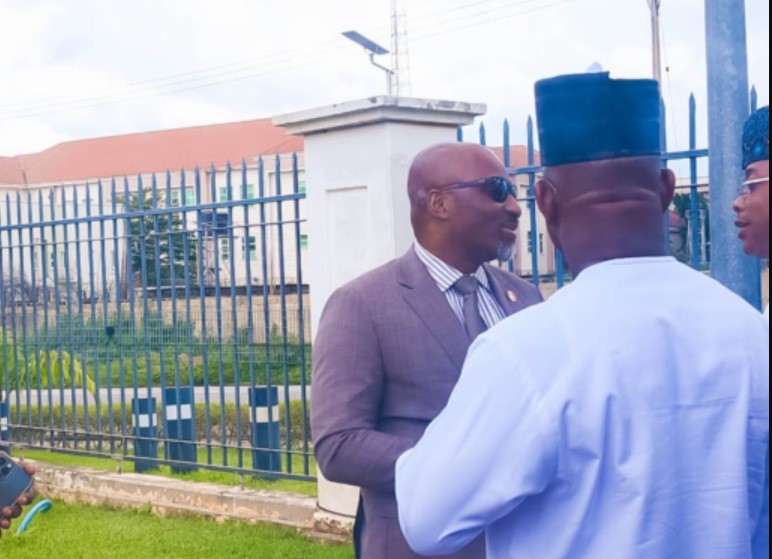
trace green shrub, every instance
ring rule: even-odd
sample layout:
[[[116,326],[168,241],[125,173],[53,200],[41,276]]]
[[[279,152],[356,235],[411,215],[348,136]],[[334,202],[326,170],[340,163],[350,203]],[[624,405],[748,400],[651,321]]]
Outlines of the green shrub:
[[[62,348],[81,363],[86,374],[101,388],[136,384],[140,386],[174,386],[178,376],[182,384],[204,385],[224,383],[230,385],[253,381],[257,384],[293,384],[310,383],[311,346],[290,335],[285,338],[275,324],[272,328],[266,343],[256,343],[248,328],[239,328],[230,338],[202,337],[193,324],[180,317],[173,323],[165,322],[157,312],[151,310],[138,322],[126,314],[112,318],[108,326],[103,317],[57,312],[56,319],[39,327],[34,336],[28,337],[24,349],[11,338],[7,341],[0,337],[0,376],[4,368],[13,371],[21,355],[34,355]]]
[[[23,371],[23,360],[18,346],[12,336],[0,330],[0,396],[5,389],[14,390],[18,382],[16,371]],[[4,397],[0,397],[0,401],[4,401]]]
[[[163,352],[134,353],[132,357],[113,355],[109,361],[88,360],[86,368],[93,377],[98,379],[99,387],[133,386],[134,382],[139,386],[147,386],[149,377],[152,386],[175,386],[178,376],[182,384],[190,384],[191,380],[195,386],[204,386],[207,380],[210,385],[243,383],[254,381],[257,385],[268,384],[269,376],[272,384],[284,384],[286,371],[286,382],[291,385],[300,385],[303,381],[303,365],[299,356],[302,351],[298,346],[289,346],[286,352],[281,348],[272,348],[268,351],[262,346],[255,346],[253,350],[241,347],[238,355],[230,345],[221,349],[212,347],[203,355],[191,355],[185,352],[176,352],[168,349]],[[305,351],[305,383],[310,384],[310,346]]]
[[[7,387],[11,390],[60,388],[81,387],[85,386],[88,392],[94,393],[96,389],[95,382],[89,371],[85,370],[81,361],[66,351],[48,350],[30,351],[28,346],[25,356],[11,335],[0,332],[0,391]]]
[[[111,441],[120,447],[124,443],[121,432],[122,414],[120,405],[114,405],[111,410],[106,404],[98,407],[92,404],[88,406],[24,406],[17,407],[12,405],[10,418],[13,425],[11,431],[11,440],[39,446],[70,447],[78,440],[78,444],[88,441],[92,443]],[[109,426],[111,419],[114,427],[112,435]],[[130,416],[129,410],[126,417]]]
[[[79,359],[73,357],[66,351],[49,350],[51,351],[42,351],[36,356],[30,358],[28,363],[29,383],[25,383],[23,378],[20,388],[67,388],[73,385],[77,388],[85,386],[92,395],[96,390],[94,380],[84,369]]]
[[[133,419],[129,403],[125,412],[125,425],[123,409],[120,404],[97,406],[93,404],[88,406],[24,406],[11,408],[12,440],[47,446],[68,446],[76,440],[82,445],[87,439],[93,442],[111,440],[121,448],[124,443],[123,430],[125,426],[127,439],[133,436]],[[205,404],[196,404],[195,409],[196,438],[200,442],[208,441],[215,445],[224,443],[228,446],[250,446],[249,409],[245,402],[238,413],[235,404],[227,404],[224,408],[219,404],[210,404],[209,409],[209,436],[207,436],[207,417]],[[304,426],[302,401],[292,401],[290,405],[290,441],[292,450],[304,449],[306,442],[303,434],[308,433],[308,444],[310,448],[311,437],[308,407]],[[279,414],[282,447],[286,445],[287,427],[286,404],[281,403]],[[159,411],[158,437],[163,440],[163,421]],[[110,430],[111,421],[113,426],[112,434]]]

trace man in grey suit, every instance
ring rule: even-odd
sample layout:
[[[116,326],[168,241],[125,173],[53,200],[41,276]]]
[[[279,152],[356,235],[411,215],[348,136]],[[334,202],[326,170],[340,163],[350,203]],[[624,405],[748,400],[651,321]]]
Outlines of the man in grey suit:
[[[541,301],[540,293],[528,282],[487,264],[496,259],[507,261],[513,254],[521,211],[505,168],[489,149],[472,144],[441,144],[418,154],[411,167],[408,186],[416,244],[403,256],[351,282],[333,294],[324,310],[314,346],[312,423],[316,456],[321,470],[330,481],[357,486],[363,490],[355,527],[355,547],[358,559],[416,559],[399,529],[394,486],[396,460],[403,452],[413,447],[429,424],[444,407],[458,379],[468,349],[475,336],[507,316]],[[482,538],[451,558],[456,559],[483,559],[486,551]]]

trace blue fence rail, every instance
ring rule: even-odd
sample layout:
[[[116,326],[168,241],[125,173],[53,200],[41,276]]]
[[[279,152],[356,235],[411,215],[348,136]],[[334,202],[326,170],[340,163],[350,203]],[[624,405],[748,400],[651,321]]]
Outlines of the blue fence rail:
[[[223,167],[137,176],[103,183],[66,185],[15,194],[0,201],[0,379],[3,444],[100,456],[118,456],[134,462],[142,472],[165,464],[184,472],[196,467],[312,480],[316,473],[311,451],[308,394],[310,361],[308,297],[302,266],[307,241],[303,203],[306,194],[297,155]]]

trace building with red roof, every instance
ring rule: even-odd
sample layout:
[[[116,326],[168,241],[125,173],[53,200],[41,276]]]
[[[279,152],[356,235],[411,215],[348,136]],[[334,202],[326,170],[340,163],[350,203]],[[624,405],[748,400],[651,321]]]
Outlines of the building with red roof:
[[[239,164],[242,160],[251,161],[257,154],[262,156],[303,152],[303,138],[287,135],[284,130],[273,125],[270,119],[246,121],[79,140],[64,142],[38,153],[7,157],[0,156],[0,185],[19,187],[83,182],[184,169],[192,170],[196,167],[223,166],[229,162]]]

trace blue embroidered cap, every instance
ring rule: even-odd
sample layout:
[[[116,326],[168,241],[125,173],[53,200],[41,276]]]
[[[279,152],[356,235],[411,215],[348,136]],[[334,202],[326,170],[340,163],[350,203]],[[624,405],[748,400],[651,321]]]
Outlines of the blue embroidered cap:
[[[653,80],[615,80],[606,72],[560,76],[540,81],[535,86],[537,118],[542,162],[546,167],[610,159],[661,154],[661,110],[659,84]]]
[[[756,162],[764,160],[769,160],[769,106],[760,109],[750,116],[745,124],[743,136],[743,169]]]

